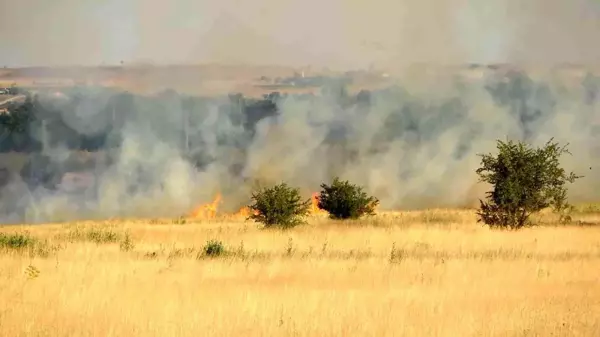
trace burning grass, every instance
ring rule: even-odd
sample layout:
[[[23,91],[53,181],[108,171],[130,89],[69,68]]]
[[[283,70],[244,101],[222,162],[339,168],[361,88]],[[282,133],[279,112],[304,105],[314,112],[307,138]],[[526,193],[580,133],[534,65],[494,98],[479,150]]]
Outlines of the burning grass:
[[[222,195],[218,192],[210,203],[201,204],[193,209],[190,213],[186,220],[180,219],[177,221],[186,223],[188,218],[191,221],[213,220],[220,219],[236,219],[234,220],[247,219],[251,214],[251,209],[247,206],[241,207],[237,212],[229,214],[219,213],[222,200]],[[313,193],[311,196],[311,203],[309,213],[313,216],[328,216],[327,212],[318,208],[318,193]]]
[[[338,222],[316,215],[309,217],[309,224],[288,231],[264,230],[254,223],[219,215],[207,220],[188,218],[186,223],[156,222],[150,225],[149,220],[89,222],[35,226],[12,226],[0,230],[7,238],[27,230],[29,237],[59,248],[47,257],[16,251],[0,254],[0,294],[4,300],[0,306],[0,335],[58,336],[91,335],[195,336],[200,335],[231,336],[348,336],[353,335],[468,336],[597,336],[600,332],[600,284],[597,277],[600,260],[600,226],[545,226],[517,231],[492,231],[475,224],[474,212],[467,210],[431,210],[380,214],[365,221]],[[586,212],[577,215],[577,221],[597,222],[600,217],[597,213]],[[550,222],[549,214],[541,219]]]

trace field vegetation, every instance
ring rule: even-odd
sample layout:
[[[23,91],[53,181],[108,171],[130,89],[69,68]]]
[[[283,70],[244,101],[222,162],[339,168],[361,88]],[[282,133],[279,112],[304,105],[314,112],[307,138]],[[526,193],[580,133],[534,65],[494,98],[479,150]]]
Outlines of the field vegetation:
[[[361,220],[337,221],[320,214],[308,216],[306,224],[289,230],[266,229],[242,217],[220,216],[210,219],[116,220],[28,226],[10,226],[0,229],[0,293],[4,300],[0,306],[0,334],[6,336],[72,336],[76,330],[80,336],[138,335],[149,336],[250,336],[269,335],[292,336],[339,336],[360,335],[383,336],[596,336],[600,331],[600,286],[597,269],[600,264],[600,226],[585,226],[600,221],[600,212],[580,207],[574,211],[572,225],[559,225],[557,215],[545,211],[532,217],[538,226],[515,231],[493,230],[478,224],[475,210],[437,210],[402,212],[384,212]]]
[[[211,203],[199,205],[182,217],[159,219],[114,219],[0,227],[0,336],[359,336],[600,336],[600,313],[600,205],[570,205],[567,184],[584,177],[561,168],[561,155],[569,154],[567,146],[549,140],[542,148],[532,148],[523,136],[524,142],[497,141],[497,153],[481,154],[481,167],[474,172],[491,187],[477,209],[446,209],[379,211],[379,199],[351,182],[335,177],[310,196],[303,187],[279,182],[256,189],[249,196],[250,204],[229,215],[219,211],[221,193]],[[107,136],[127,123],[117,117],[116,110],[133,112],[134,95],[105,93],[108,104],[99,113],[113,121],[92,137],[67,128],[63,116],[31,96],[0,119],[7,141],[4,150],[36,150],[46,143],[29,137],[34,126],[67,142],[72,149],[94,151],[120,145],[120,141]],[[251,101],[237,95],[229,96],[223,110],[248,137],[255,134],[257,121],[278,115],[276,96]],[[36,178],[31,167],[41,167],[44,183],[51,189],[64,172],[41,158],[38,164],[12,162],[6,170],[25,172],[22,177]],[[183,97],[182,119],[202,110],[210,103],[200,98]],[[348,96],[340,91],[341,106],[366,107],[370,94]],[[188,153],[194,167],[202,171],[214,159]],[[160,97],[144,100],[160,116]],[[190,139],[186,128],[181,129],[187,149]],[[177,94],[167,91],[163,96],[180,100]],[[341,153],[352,157],[352,148],[343,148]],[[76,111],[77,103],[65,103],[70,110]],[[38,116],[45,116],[44,123],[34,124]],[[139,176],[148,178],[151,174],[140,169]],[[179,139],[179,130],[179,122],[172,132]],[[331,143],[344,144],[343,135]],[[162,130],[164,119],[156,119]],[[389,129],[390,137],[399,130]]]
[[[378,199],[363,192],[362,187],[336,178],[305,201],[298,188],[281,183],[271,187],[259,187],[252,194],[252,203],[235,214],[218,214],[219,195],[212,203],[200,206],[188,216],[175,219],[124,219],[29,226],[4,226],[0,232],[0,293],[5,300],[0,306],[0,334],[8,336],[70,336],[74,334],[95,336],[130,335],[157,336],[357,336],[598,336],[600,330],[600,284],[597,271],[600,264],[600,211],[595,205],[571,206],[567,201],[566,183],[582,177],[567,173],[559,166],[559,157],[568,150],[551,141],[535,150],[524,143],[498,142],[498,154],[482,155],[481,179],[493,187],[478,210],[377,211]]]

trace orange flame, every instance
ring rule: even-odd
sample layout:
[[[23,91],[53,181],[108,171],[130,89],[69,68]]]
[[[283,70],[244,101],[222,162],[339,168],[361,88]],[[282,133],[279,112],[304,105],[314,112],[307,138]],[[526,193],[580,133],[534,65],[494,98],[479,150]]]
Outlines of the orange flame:
[[[325,210],[319,209],[318,205],[319,201],[319,194],[320,193],[316,192],[312,194],[311,198],[311,202],[310,213],[314,215],[319,214],[326,214],[327,212]]]
[[[213,219],[217,217],[217,212],[222,200],[222,195],[218,193],[212,202],[198,206],[189,214],[190,218],[203,219]],[[308,212],[312,215],[320,215],[327,214],[326,210],[319,209],[318,205],[319,201],[319,194],[320,193],[316,192],[311,195],[311,204]],[[228,215],[228,217],[241,217],[246,218],[253,213],[256,215],[260,212],[256,211],[253,212],[249,207],[245,206],[244,205],[238,212]]]
[[[245,206],[246,207],[242,207],[234,216],[247,218],[249,216],[253,213],[255,214],[253,215],[258,215],[259,212],[257,211],[252,212],[252,211],[249,207]]]
[[[212,202],[198,206],[190,214],[190,218],[205,219],[213,219],[217,217],[218,208],[222,200],[222,194],[218,193]],[[241,208],[238,212],[231,214],[226,215],[229,217],[240,217],[247,218],[252,212],[249,207],[246,206]],[[256,210],[253,214],[259,214]]]
[[[217,210],[219,205],[221,201],[221,194],[219,193],[211,203],[201,205],[195,208],[192,212],[190,216],[193,218],[200,218],[211,219],[216,217]]]

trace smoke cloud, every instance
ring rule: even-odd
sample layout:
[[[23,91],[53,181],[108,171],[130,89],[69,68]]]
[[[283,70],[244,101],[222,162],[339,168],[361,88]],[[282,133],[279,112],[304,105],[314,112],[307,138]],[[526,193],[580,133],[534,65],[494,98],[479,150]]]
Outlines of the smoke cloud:
[[[247,101],[235,96],[210,98],[190,97],[168,92],[150,97],[118,94],[110,90],[86,91],[76,100],[54,104],[64,123],[84,137],[96,137],[100,131],[108,134],[98,152],[92,153],[98,158],[83,171],[92,172],[99,184],[75,193],[68,193],[65,178],[53,189],[38,185],[29,190],[18,177],[2,192],[5,221],[22,219],[28,211],[28,221],[118,217],[168,217],[188,214],[197,205],[208,202],[218,193],[223,194],[223,211],[235,211],[248,202],[253,184],[286,182],[299,187],[306,196],[318,190],[320,184],[338,176],[364,186],[368,192],[380,198],[382,209],[401,209],[473,206],[483,191],[474,174],[480,160],[477,154],[495,151],[496,139],[518,139],[540,146],[552,137],[563,144],[569,143],[573,156],[563,157],[566,167],[587,176],[571,187],[571,197],[576,201],[590,201],[597,197],[600,178],[591,168],[598,165],[600,125],[597,96],[600,79],[589,74],[574,85],[550,74],[535,81],[522,72],[480,71],[480,78],[455,76],[453,80],[424,83],[414,86],[398,81],[397,85],[381,90],[350,95],[336,82],[327,83],[317,95],[285,95],[272,100]],[[74,142],[54,129],[50,130],[62,140],[49,140],[44,151],[63,172],[82,171],[69,154]],[[50,165],[42,163],[32,169],[36,172]],[[28,131],[40,138],[41,128]],[[434,94],[424,91],[423,87],[433,88]],[[110,115],[112,123],[104,121]]]
[[[600,57],[600,48],[592,41],[600,32],[598,3],[586,0],[563,1],[551,0],[474,2],[465,0],[373,1],[368,4],[358,1],[228,1],[84,1],[56,0],[51,3],[31,0],[0,4],[0,63],[11,65],[92,65],[144,61],[160,64],[200,63],[204,62],[326,66],[332,68],[361,68],[371,66],[400,70],[394,87],[350,95],[332,79],[318,95],[290,95],[269,101],[247,102],[233,96],[206,98],[185,96],[170,91],[148,98],[106,89],[73,89],[62,98],[46,97],[40,102],[50,117],[36,119],[27,131],[30,136],[46,144],[43,151],[62,172],[76,171],[79,164],[70,157],[70,149],[81,146],[80,141],[55,130],[74,130],[88,142],[101,145],[93,164],[83,171],[92,172],[96,187],[69,194],[67,185],[57,190],[38,184],[31,188],[18,176],[1,191],[2,222],[66,220],[83,218],[179,216],[222,193],[224,209],[234,211],[248,201],[250,189],[256,180],[268,183],[285,181],[300,188],[307,196],[336,175],[361,185],[380,199],[382,209],[469,206],[482,194],[474,171],[479,165],[478,153],[494,151],[496,139],[520,139],[539,146],[553,137],[562,143],[569,143],[573,156],[563,158],[567,168],[587,176],[571,187],[571,195],[577,202],[596,199],[600,178],[594,169],[598,160],[599,113],[597,96],[600,80],[592,75],[563,74],[551,71],[559,63],[583,63],[591,68]],[[442,65],[494,62],[523,65],[528,72],[491,71],[485,67],[467,70]],[[50,165],[41,159],[31,164],[31,173]],[[47,129],[64,136],[50,140]],[[433,64],[434,68],[418,68],[414,64]]]

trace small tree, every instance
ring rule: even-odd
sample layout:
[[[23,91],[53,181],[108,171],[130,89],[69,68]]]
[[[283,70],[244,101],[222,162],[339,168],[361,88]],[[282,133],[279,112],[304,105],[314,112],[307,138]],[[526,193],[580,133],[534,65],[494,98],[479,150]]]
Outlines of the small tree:
[[[309,208],[311,203],[310,199],[303,201],[300,195],[299,189],[290,187],[285,182],[270,188],[259,188],[258,191],[252,193],[253,204],[248,206],[252,212],[249,218],[248,218],[264,224],[268,228],[273,227],[290,228],[305,222],[302,218],[308,214]]]
[[[26,131],[27,126],[34,118],[35,111],[38,105],[37,101],[37,97],[32,97],[31,95],[27,95],[25,102],[22,104],[11,103],[7,108],[8,113],[0,114],[0,130],[9,133],[22,133]]]
[[[361,187],[351,184],[347,181],[341,181],[337,176],[333,181],[331,185],[321,184],[322,190],[317,198],[319,208],[328,212],[333,219],[357,219],[364,215],[374,215],[375,207],[379,204],[379,200],[372,196],[368,196]]]
[[[497,141],[498,155],[486,154],[482,155],[481,167],[475,171],[480,176],[480,181],[493,185],[493,190],[486,193],[486,202],[480,200],[480,209],[477,213],[479,217],[478,222],[483,222],[491,227],[518,229],[528,224],[530,215],[550,206],[560,215],[561,222],[569,220],[568,212],[571,208],[567,201],[567,195],[565,186],[567,182],[572,183],[582,176],[577,176],[572,172],[568,174],[559,165],[559,157],[564,153],[571,154],[565,147],[561,147],[551,139],[543,147],[534,149],[522,142],[516,143],[512,141],[505,142]]]

